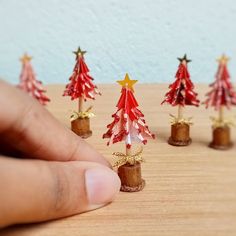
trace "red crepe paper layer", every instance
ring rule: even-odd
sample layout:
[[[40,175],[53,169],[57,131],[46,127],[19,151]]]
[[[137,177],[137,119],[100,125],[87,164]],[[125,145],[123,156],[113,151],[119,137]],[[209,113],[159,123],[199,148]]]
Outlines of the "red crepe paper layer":
[[[70,83],[66,85],[66,88],[63,95],[66,96],[70,96],[72,100],[83,97],[86,102],[87,98],[91,99],[95,99],[95,94],[100,94],[97,89],[97,86],[93,84],[92,80],[95,80],[88,74],[89,70],[84,60],[84,56],[78,56],[76,59],[76,63],[74,69],[73,68],[73,73],[69,79]]]
[[[218,111],[221,106],[225,106],[229,109],[232,105],[236,105],[236,93],[233,89],[232,83],[230,81],[230,76],[227,68],[227,64],[223,63],[220,63],[216,74],[215,77],[215,82],[214,82],[209,86],[213,89],[205,95],[208,97],[204,103],[206,104],[206,109],[210,106],[214,107],[216,111],[217,109]]]
[[[169,87],[170,90],[165,94],[165,98],[162,104],[166,102],[167,103],[171,104],[173,106],[180,105],[184,106],[186,105],[190,105],[199,106],[199,101],[197,98],[197,93],[193,91],[194,89],[194,85],[190,79],[190,75],[188,71],[187,64],[180,63],[180,64],[176,73],[176,79],[174,83],[172,83]]]
[[[33,68],[30,62],[31,61],[25,61],[22,65],[22,71],[20,75],[20,84],[17,86],[26,92],[31,96],[37,99],[42,105],[47,105],[45,104],[51,100],[44,94],[47,91],[43,88],[42,83],[42,82],[38,80],[36,80],[36,76],[34,72]]]
[[[136,142],[146,144],[147,142],[147,138],[155,138],[155,136],[150,132],[148,127],[145,122],[143,113],[137,108],[138,104],[135,98],[132,90],[128,88],[122,88],[121,95],[117,105],[118,110],[111,116],[115,119],[107,126],[108,130],[103,136],[103,138],[109,138],[107,145],[113,144],[118,142],[125,141],[127,148],[130,148],[133,142]]]

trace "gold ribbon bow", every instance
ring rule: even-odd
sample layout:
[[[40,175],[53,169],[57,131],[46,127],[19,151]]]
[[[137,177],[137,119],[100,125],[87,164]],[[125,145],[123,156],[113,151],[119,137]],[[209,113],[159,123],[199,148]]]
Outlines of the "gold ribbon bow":
[[[191,125],[194,123],[190,120],[192,120],[192,117],[187,118],[183,118],[179,119],[175,116],[171,114],[170,113],[171,119],[171,121],[170,121],[172,125],[175,124],[179,123],[182,124],[186,124]]]
[[[95,116],[94,113],[91,112],[92,106],[90,106],[86,111],[80,112],[73,111],[73,114],[71,116],[70,121],[73,121],[79,118],[90,118]]]
[[[227,126],[235,126],[235,122],[234,122],[233,118],[229,118],[222,120],[221,120],[218,118],[214,117],[210,117],[211,121],[212,119],[213,125],[212,124],[213,128],[217,128]]]
[[[118,168],[123,165],[127,163],[131,164],[129,165],[133,165],[137,162],[144,162],[144,160],[141,155],[143,151],[143,150],[142,146],[141,149],[133,155],[127,155],[123,153],[119,152],[115,152],[111,155],[118,157],[119,158],[118,161],[117,160],[113,166],[114,167],[118,167]]]

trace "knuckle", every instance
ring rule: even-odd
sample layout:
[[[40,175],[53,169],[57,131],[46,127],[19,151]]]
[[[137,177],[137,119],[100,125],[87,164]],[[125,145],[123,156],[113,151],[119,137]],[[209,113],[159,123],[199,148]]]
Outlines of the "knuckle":
[[[70,183],[68,178],[68,174],[67,174],[65,169],[63,168],[61,168],[57,165],[51,165],[50,169],[53,180],[53,187],[52,194],[53,194],[51,207],[50,211],[55,212],[53,213],[58,213],[58,212],[62,213],[68,210],[70,199]]]
[[[75,161],[77,159],[78,153],[79,153],[83,150],[86,145],[85,141],[80,137],[75,134],[71,131],[73,135],[71,136],[70,137],[70,142],[68,143],[69,147],[68,150],[68,154],[67,161]]]

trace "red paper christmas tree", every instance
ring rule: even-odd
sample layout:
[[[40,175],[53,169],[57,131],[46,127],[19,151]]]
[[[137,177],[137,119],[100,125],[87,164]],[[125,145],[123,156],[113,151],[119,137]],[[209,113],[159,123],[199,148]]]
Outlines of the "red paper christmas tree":
[[[174,83],[173,83],[169,86],[170,90],[170,91],[166,93],[164,101],[162,103],[166,102],[172,105],[172,106],[181,105],[181,106],[188,105],[193,105],[197,106],[199,105],[199,101],[197,98],[197,93],[193,92],[194,86],[190,79],[190,75],[188,71],[187,63],[191,61],[187,59],[186,54],[185,54],[183,58],[178,58],[180,62],[178,69],[175,76],[176,79]]]
[[[180,62],[178,69],[175,76],[176,79],[174,83],[170,84],[169,88],[171,89],[166,93],[165,98],[162,104],[166,102],[172,105],[173,106],[179,106],[178,120],[182,118],[182,115],[181,108],[185,106],[186,105],[190,105],[199,106],[199,101],[197,98],[197,93],[194,92],[194,85],[190,79],[190,75],[188,71],[187,62],[188,64],[191,60],[187,59],[186,53],[183,58],[177,58]]]
[[[218,59],[219,64],[217,72],[215,76],[215,81],[209,86],[213,89],[205,95],[208,97],[204,103],[206,104],[206,108],[210,107],[208,106],[213,106],[216,110],[220,110],[223,106],[225,106],[229,109],[232,105],[236,105],[236,93],[233,89],[233,87],[230,81],[230,77],[227,66],[227,61],[228,63],[229,58],[224,55],[222,55],[222,57]]]
[[[82,102],[87,100],[87,98],[91,99],[95,99],[95,94],[100,94],[97,90],[97,86],[93,84],[93,80],[94,80],[89,74],[89,70],[86,64],[84,59],[84,55],[87,51],[81,51],[80,46],[77,51],[74,52],[76,56],[76,63],[74,68],[73,73],[69,79],[70,83],[67,85],[63,95],[66,96],[70,96],[72,101],[73,100],[79,98],[79,112],[82,112],[83,108],[82,106]]]
[[[227,67],[227,63],[229,58],[223,55],[218,59],[219,64],[217,72],[215,76],[215,80],[211,85],[210,83],[211,90],[206,94],[207,98],[205,102],[206,108],[210,106],[214,107],[218,112],[218,117],[210,117],[213,122],[212,127],[212,141],[208,146],[215,149],[223,150],[227,150],[233,146],[230,136],[230,126],[234,124],[233,120],[229,118],[225,119],[224,114],[224,107],[230,108],[232,105],[236,105],[236,93],[233,89],[233,87],[230,81],[230,76]]]
[[[43,87],[41,81],[36,80],[36,76],[30,62],[32,58],[26,54],[21,58],[22,66],[22,71],[20,75],[20,84],[17,86],[26,92],[31,96],[37,99],[42,105],[47,105],[45,104],[51,100],[44,94],[46,91]]]
[[[137,108],[138,104],[134,96],[133,86],[138,80],[130,80],[128,74],[126,74],[125,79],[121,81],[116,81],[122,86],[121,95],[117,105],[117,110],[112,116],[114,119],[112,123],[107,126],[108,130],[103,136],[103,138],[108,138],[110,139],[107,144],[113,144],[121,141],[125,141],[127,149],[131,149],[132,142],[140,142],[146,144],[148,138],[154,138],[154,135],[150,132],[148,127],[145,122],[143,113]]]

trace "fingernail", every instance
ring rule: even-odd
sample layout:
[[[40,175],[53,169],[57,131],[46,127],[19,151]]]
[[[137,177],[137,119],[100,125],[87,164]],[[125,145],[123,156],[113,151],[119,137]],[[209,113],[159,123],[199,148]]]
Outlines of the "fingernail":
[[[85,175],[85,180],[87,195],[90,206],[96,206],[94,205],[100,206],[104,205],[112,201],[120,190],[120,184],[121,186],[120,180],[118,176],[114,171],[107,168],[94,168],[86,170]]]

